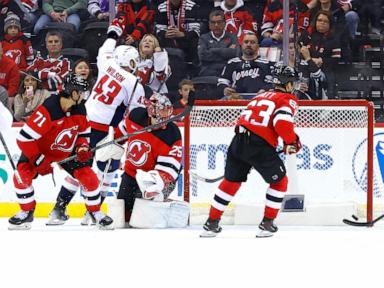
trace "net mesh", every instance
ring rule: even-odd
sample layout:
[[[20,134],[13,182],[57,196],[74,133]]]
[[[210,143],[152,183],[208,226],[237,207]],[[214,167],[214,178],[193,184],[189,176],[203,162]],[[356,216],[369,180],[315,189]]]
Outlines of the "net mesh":
[[[334,203],[351,201],[358,204],[361,214],[365,213],[367,197],[367,146],[368,112],[366,107],[344,106],[301,106],[295,116],[296,130],[303,144],[303,149],[296,155],[295,172],[297,176],[297,188],[300,194],[305,194],[307,200],[312,203],[321,202]],[[216,178],[224,174],[224,170],[227,150],[234,133],[234,126],[245,106],[195,106],[190,115],[190,172],[208,179]],[[265,193],[255,193],[255,189],[264,191],[267,187],[261,177],[253,170],[236,197],[237,201],[252,202],[256,203],[264,200]],[[190,180],[190,201],[198,203],[210,203],[219,183],[207,183],[192,176]],[[380,143],[374,148],[374,170],[373,189],[374,203],[381,203],[383,192],[383,182],[381,172],[381,163],[384,167],[384,158],[381,162]],[[281,156],[285,161],[285,155]]]

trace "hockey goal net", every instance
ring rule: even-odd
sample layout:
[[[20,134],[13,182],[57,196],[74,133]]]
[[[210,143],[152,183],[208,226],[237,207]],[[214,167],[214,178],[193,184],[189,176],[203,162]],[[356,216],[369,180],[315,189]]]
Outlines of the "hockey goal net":
[[[381,140],[374,146],[374,110],[372,104],[366,101],[300,101],[299,110],[295,118],[297,134],[300,136],[303,148],[295,157],[282,155],[287,167],[289,180],[288,194],[304,195],[304,212],[281,213],[281,221],[288,224],[321,225],[333,225],[342,224],[342,218],[349,218],[352,214],[363,217],[370,221],[375,213],[382,213],[383,179],[381,172],[381,156]],[[191,224],[200,223],[205,220],[211,200],[220,182],[207,183],[198,178],[213,179],[223,176],[227,149],[233,136],[235,123],[249,101],[197,101],[189,116],[185,118],[184,129],[185,156],[184,171],[184,198],[192,204]],[[248,181],[244,183],[224,216],[227,224],[256,224],[260,221],[267,185],[253,169],[248,177]]]

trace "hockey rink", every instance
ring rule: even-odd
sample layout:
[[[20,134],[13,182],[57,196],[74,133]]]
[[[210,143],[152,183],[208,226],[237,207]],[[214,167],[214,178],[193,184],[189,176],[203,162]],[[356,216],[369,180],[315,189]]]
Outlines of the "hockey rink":
[[[357,287],[383,287],[384,283],[383,269],[384,249],[384,221],[373,228],[366,228],[342,226],[332,227],[304,227],[282,226],[277,234],[271,238],[255,238],[256,226],[223,226],[223,232],[216,238],[199,238],[201,226],[194,226],[183,229],[153,230],[125,229],[110,231],[100,231],[93,227],[82,227],[78,224],[81,219],[70,219],[65,226],[49,227],[45,226],[46,219],[35,219],[31,231],[7,231],[7,218],[0,218],[0,288],[48,287],[52,288],[71,287],[81,288],[90,287],[116,288],[125,287],[143,288],[236,287],[304,287],[308,288]]]

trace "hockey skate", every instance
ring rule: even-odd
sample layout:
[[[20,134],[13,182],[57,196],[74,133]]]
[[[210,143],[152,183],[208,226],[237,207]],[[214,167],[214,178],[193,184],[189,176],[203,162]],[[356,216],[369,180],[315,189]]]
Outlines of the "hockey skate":
[[[83,226],[92,225],[96,225],[96,220],[94,216],[88,211],[86,211],[82,220],[80,224]]]
[[[92,215],[95,219],[98,227],[102,230],[113,230],[114,228],[113,223],[113,219],[107,215],[106,215],[100,211],[96,211],[98,212],[93,212],[91,213]]]
[[[208,218],[206,222],[203,227],[204,231],[200,234],[200,237],[207,238],[212,237],[216,237],[216,235],[222,231],[222,229],[219,225],[219,223],[220,219],[213,220],[213,219]]]
[[[34,209],[33,209],[29,211],[20,210],[15,216],[14,216],[9,219],[9,221],[10,225],[8,229],[11,230],[29,230],[31,227],[31,223],[33,222],[34,216]]]
[[[271,219],[264,217],[262,221],[259,225],[259,231],[256,237],[259,238],[271,237],[272,235],[278,231],[278,227],[273,223],[273,219]]]
[[[45,224],[49,226],[59,225],[63,225],[69,218],[69,217],[66,212],[66,207],[64,203],[65,202],[57,202],[53,210],[50,212],[48,222]]]

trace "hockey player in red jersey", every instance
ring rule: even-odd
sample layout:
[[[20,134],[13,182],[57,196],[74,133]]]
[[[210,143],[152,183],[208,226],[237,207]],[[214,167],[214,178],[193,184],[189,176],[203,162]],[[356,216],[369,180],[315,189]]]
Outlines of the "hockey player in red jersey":
[[[172,121],[162,127],[157,129],[130,137],[127,142],[126,157],[122,178],[118,195],[118,199],[125,199],[126,222],[129,222],[130,215],[136,198],[151,199],[157,201],[162,201],[167,198],[174,187],[181,168],[182,147],[181,136],[179,129]],[[148,126],[156,124],[169,119],[172,115],[173,107],[169,99],[164,95],[155,92],[150,98],[145,100],[145,108],[140,107],[132,110],[130,114],[120,124],[117,132],[115,138],[128,134]],[[115,150],[123,149],[114,145],[110,145],[103,148],[96,150],[96,160],[106,161]],[[121,159],[121,154],[113,157]]]
[[[91,168],[92,162],[92,153],[87,139],[90,127],[86,117],[85,108],[81,103],[83,91],[87,90],[88,83],[75,74],[70,74],[65,78],[63,90],[57,95],[52,95],[32,114],[21,130],[17,138],[17,143],[22,152],[17,167],[21,180],[14,177],[15,190],[21,210],[16,215],[9,219],[10,230],[23,230],[30,229],[33,219],[36,202],[34,198],[34,189],[32,185],[33,180],[40,175],[50,174],[53,170],[50,163],[62,160],[75,153],[77,157],[76,161],[69,162],[62,165],[63,169],[80,182],[84,189],[85,201],[87,209],[96,219],[101,228],[107,229],[112,228],[112,219],[100,212],[100,197],[98,177]]]
[[[297,99],[294,95],[290,94],[298,77],[296,72],[293,68],[277,63],[273,72],[275,87],[274,92],[265,92],[256,96],[242,113],[236,127],[236,133],[228,149],[224,178],[220,184],[212,202],[208,219],[203,227],[204,231],[200,237],[214,237],[222,230],[218,223],[225,209],[233,198],[243,182],[247,181],[247,176],[252,166],[258,172],[269,185],[266,194],[266,201],[264,213],[264,217],[259,226],[259,231],[256,237],[269,237],[279,229],[273,222],[277,215],[281,206],[284,195],[287,190],[288,180],[284,164],[276,150],[278,143],[278,138],[281,137],[284,143],[284,153],[289,154],[297,153],[302,147],[298,136],[294,130],[294,116],[298,107]]]

